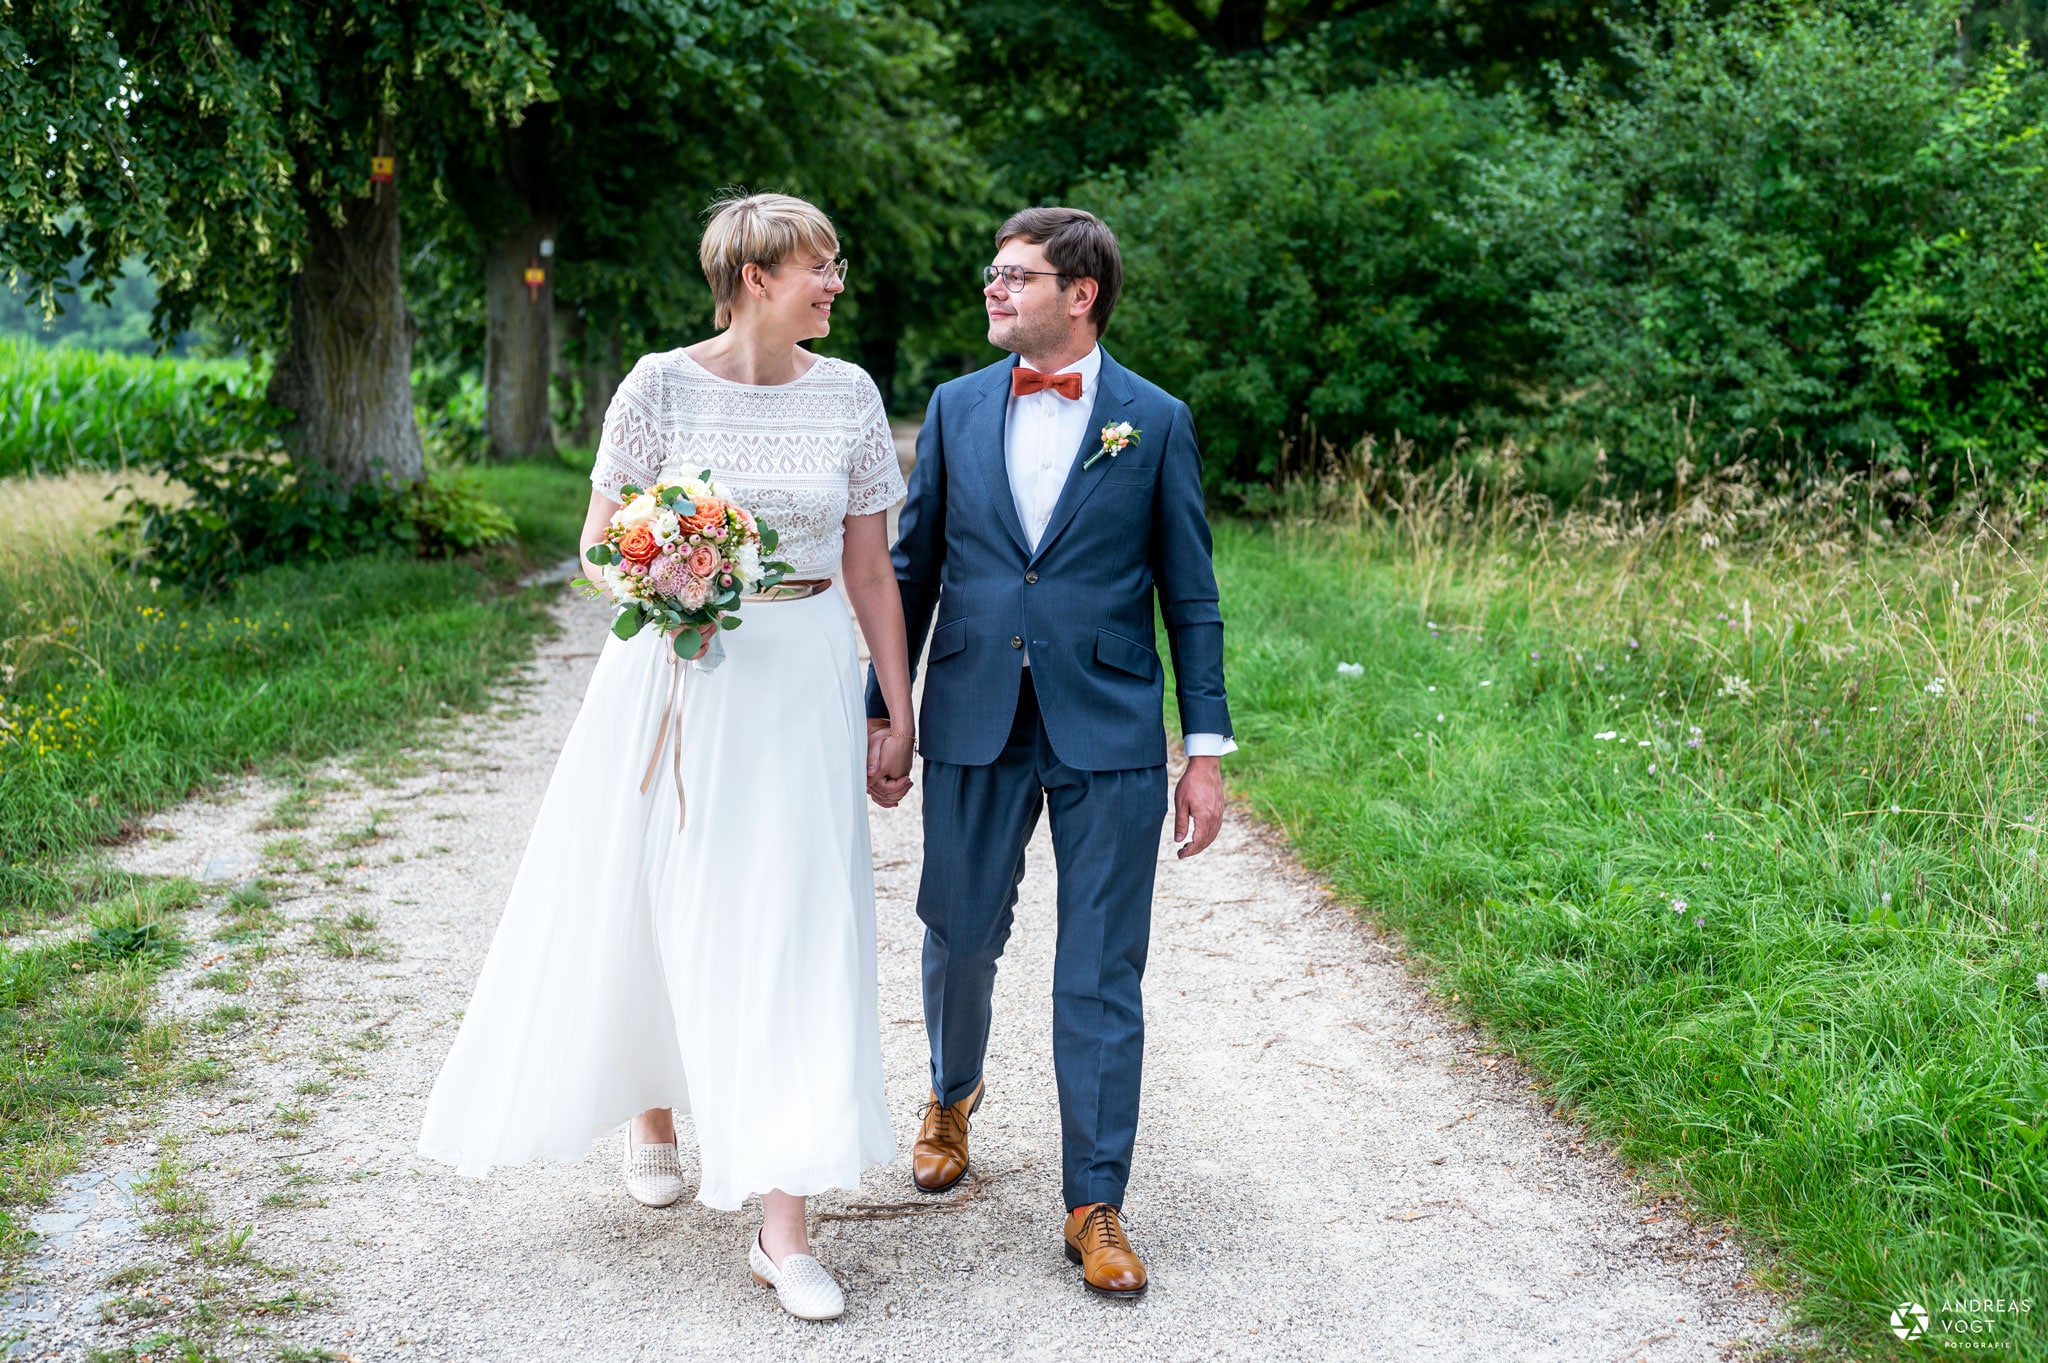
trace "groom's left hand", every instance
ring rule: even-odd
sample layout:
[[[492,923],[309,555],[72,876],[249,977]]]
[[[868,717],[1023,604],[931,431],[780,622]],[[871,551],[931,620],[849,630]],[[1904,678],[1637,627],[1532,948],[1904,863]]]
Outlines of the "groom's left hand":
[[[1216,757],[1193,757],[1188,760],[1187,767],[1176,787],[1175,796],[1175,842],[1180,845],[1177,855],[1181,860],[1196,855],[1211,845],[1219,831],[1224,805],[1220,759]]]

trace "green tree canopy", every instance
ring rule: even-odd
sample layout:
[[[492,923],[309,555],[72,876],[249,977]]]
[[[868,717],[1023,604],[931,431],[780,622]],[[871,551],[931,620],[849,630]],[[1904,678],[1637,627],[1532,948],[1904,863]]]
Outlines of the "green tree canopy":
[[[0,32],[0,138],[0,260],[47,303],[68,284],[67,268],[81,256],[85,287],[104,295],[130,255],[140,255],[158,282],[156,334],[175,335],[202,307],[222,329],[278,354],[272,397],[297,414],[294,448],[352,483],[380,468],[398,478],[417,476],[421,462],[408,385],[413,326],[399,290],[397,193],[414,161],[432,162],[450,144],[506,122],[549,93],[547,50],[531,22],[493,3],[257,0],[211,7],[166,7],[143,0],[10,0]],[[371,184],[371,157],[395,157],[398,183]]]

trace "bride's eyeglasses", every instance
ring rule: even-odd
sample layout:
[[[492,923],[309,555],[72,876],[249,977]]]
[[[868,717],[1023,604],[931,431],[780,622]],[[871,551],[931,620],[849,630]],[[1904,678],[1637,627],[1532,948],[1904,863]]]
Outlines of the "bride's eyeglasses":
[[[794,266],[813,274],[821,284],[828,284],[833,282],[844,283],[848,269],[848,262],[844,257],[810,266]]]
[[[1008,293],[1017,293],[1024,288],[1029,277],[1036,276],[1051,277],[1064,280],[1069,277],[1061,272],[1028,270],[1016,265],[990,265],[984,267],[981,273],[985,289],[1000,280]]]

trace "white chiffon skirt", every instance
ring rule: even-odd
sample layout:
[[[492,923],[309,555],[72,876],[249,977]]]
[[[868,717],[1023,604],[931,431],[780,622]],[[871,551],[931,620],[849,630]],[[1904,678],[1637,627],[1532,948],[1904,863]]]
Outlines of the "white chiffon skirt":
[[[672,763],[666,754],[646,795],[639,788],[669,691],[668,642],[652,633],[606,643],[548,789],[475,992],[427,1106],[419,1152],[471,1175],[538,1160],[581,1162],[597,1136],[644,1109],[668,1106],[692,1117],[701,1160],[700,1202],[725,1211],[768,1189],[799,1195],[858,1186],[861,1172],[895,1155],[884,1096],[877,1013],[873,872],[865,788],[865,722],[853,629],[837,588],[803,600],[749,603],[716,671],[688,670],[682,702],[681,756],[688,820],[679,835]]]

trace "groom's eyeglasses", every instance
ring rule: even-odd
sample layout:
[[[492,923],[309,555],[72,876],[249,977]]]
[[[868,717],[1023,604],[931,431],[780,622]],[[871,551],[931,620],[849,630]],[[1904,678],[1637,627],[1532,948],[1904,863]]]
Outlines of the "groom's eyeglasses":
[[[1064,280],[1070,277],[1060,272],[1027,270],[1019,266],[1012,265],[1004,266],[988,265],[981,272],[985,287],[991,286],[1000,279],[1009,293],[1016,293],[1023,289],[1028,278],[1034,276],[1052,277]]]

